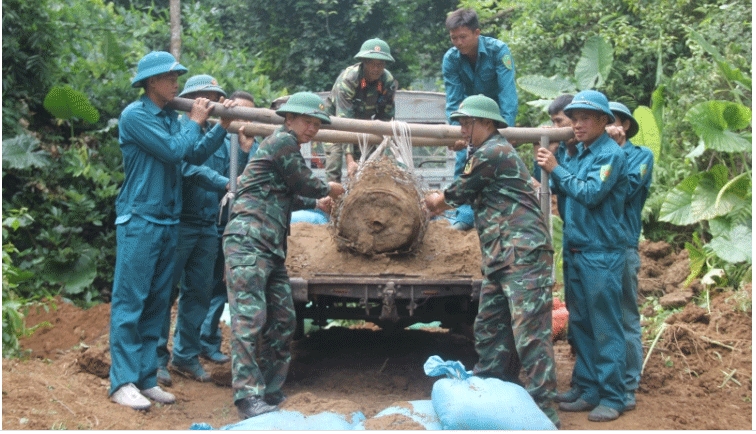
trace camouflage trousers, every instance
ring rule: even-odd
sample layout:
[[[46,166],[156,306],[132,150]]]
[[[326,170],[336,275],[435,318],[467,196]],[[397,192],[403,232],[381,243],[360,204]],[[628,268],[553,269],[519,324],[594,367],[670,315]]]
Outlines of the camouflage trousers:
[[[324,143],[324,149],[326,157],[325,170],[328,181],[341,182],[343,172],[342,170],[346,153],[352,153],[355,162],[358,162],[362,154],[357,144]],[[368,149],[368,155],[377,149],[377,145],[371,145]]]
[[[551,404],[556,392],[556,371],[552,341],[552,294],[550,286],[533,286],[527,282],[543,282],[544,278],[529,279],[535,272],[551,273],[550,252],[537,252],[533,257],[542,259],[530,264],[519,264],[507,267],[486,276],[481,287],[479,311],[474,324],[475,344],[479,359],[473,370],[474,374],[481,377],[492,377],[522,385],[548,417],[556,424],[559,419]],[[522,368],[525,372],[526,378],[524,384],[518,379]]]
[[[232,384],[235,401],[252,396],[263,396],[280,391],[286,379],[291,361],[290,345],[296,325],[296,318],[288,275],[283,259],[258,249],[250,239],[228,234],[224,239],[224,251],[226,258],[226,280],[228,289],[231,330]]]
[[[325,171],[327,177],[327,181],[341,182],[344,153],[344,145],[339,143],[323,143],[326,158]]]

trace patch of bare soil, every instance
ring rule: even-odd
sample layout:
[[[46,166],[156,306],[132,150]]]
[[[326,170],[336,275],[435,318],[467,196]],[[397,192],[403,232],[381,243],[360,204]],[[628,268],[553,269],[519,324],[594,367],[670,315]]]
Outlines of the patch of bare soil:
[[[110,402],[107,397],[109,356],[107,352],[108,304],[84,311],[58,301],[58,309],[29,313],[27,325],[48,321],[53,327],[23,340],[22,346],[33,350],[29,360],[3,360],[2,429],[133,429],[162,430],[187,429],[194,422],[206,422],[216,428],[238,421],[230,387],[230,366],[201,362],[212,373],[215,383],[200,383],[174,375],[174,385],[167,389],[178,397],[174,405],[154,405],[149,412],[137,412]],[[726,292],[712,295],[710,309],[698,307],[689,302],[681,312],[670,317],[654,348],[646,341],[644,351],[650,353],[637,396],[638,408],[609,423],[589,423],[585,413],[560,413],[563,429],[744,429],[752,428],[752,345],[750,308],[744,313],[742,306],[751,302],[751,286],[737,293]],[[360,410],[368,419],[387,407],[429,398],[435,378],[426,377],[421,367],[430,355],[438,355],[447,360],[460,360],[469,370],[477,359],[472,341],[446,331],[401,330],[392,335],[368,326],[353,329],[333,328],[314,332],[293,344],[293,363],[284,391],[289,397],[281,408],[309,414],[332,411],[347,415]],[[654,258],[642,250],[644,269],[651,264],[665,263],[655,271],[659,284],[651,289],[666,295],[689,290],[673,284],[677,261],[685,260],[671,251]],[[555,344],[559,390],[566,390],[574,361],[565,340]],[[366,426],[373,430],[418,429],[410,422],[389,417],[367,421]],[[229,328],[223,325],[224,352],[228,353]],[[338,262],[339,255],[325,250],[331,261]],[[300,256],[299,267],[314,259]],[[376,271],[386,270],[387,263],[374,266]],[[458,238],[456,248],[465,248]],[[302,242],[292,238],[290,246]]]
[[[288,240],[288,253],[286,263],[290,276],[308,278],[324,274],[344,275],[359,274],[400,274],[431,278],[439,278],[457,276],[467,276],[478,279],[482,278],[480,267],[481,255],[477,232],[473,230],[463,231],[453,230],[446,219],[430,221],[423,242],[413,254],[403,255],[391,255],[381,254],[370,257],[339,250],[330,235],[326,226],[303,223],[294,224],[291,228],[291,235]]]

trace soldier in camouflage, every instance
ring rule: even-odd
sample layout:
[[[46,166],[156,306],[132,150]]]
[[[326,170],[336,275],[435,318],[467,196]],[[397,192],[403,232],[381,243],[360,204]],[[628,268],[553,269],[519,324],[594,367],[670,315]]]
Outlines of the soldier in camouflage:
[[[359,53],[353,56],[361,62],[350,66],[340,73],[332,88],[331,93],[326,102],[326,112],[333,116],[355,119],[371,119],[385,121],[391,120],[395,115],[394,97],[398,84],[389,71],[385,69],[386,62],[394,62],[388,43],[376,38],[364,42]],[[357,170],[357,161],[360,157],[359,149],[355,149],[353,144],[325,144],[326,172],[329,181],[340,182],[342,171],[342,156],[344,153],[350,177]]]
[[[287,375],[291,357],[289,347],[295,328],[295,313],[285,261],[291,213],[295,209],[318,208],[328,212],[332,200],[343,193],[343,186],[334,182],[325,183],[314,176],[300,153],[300,145],[313,139],[322,123],[330,123],[330,118],[323,110],[323,103],[317,95],[307,92],[301,92],[293,95],[276,113],[285,118],[284,125],[263,141],[240,177],[238,194],[223,237],[232,334],[231,344],[234,399],[240,418],[244,419],[275,410],[285,398],[281,390]]]
[[[527,168],[514,149],[498,131],[498,126],[506,124],[494,99],[476,94],[465,99],[451,117],[459,119],[463,135],[468,138],[471,147],[464,171],[443,193],[432,193],[426,196],[426,206],[434,215],[465,203],[472,205],[483,258],[482,272],[485,276],[480,296],[479,311],[475,321],[474,330],[479,361],[472,371],[477,375],[521,384],[518,377],[522,367],[526,373],[525,387],[542,410],[559,427],[559,419],[551,404],[556,391],[556,374],[552,342],[552,280],[553,251],[548,230],[541,211],[533,182]]]

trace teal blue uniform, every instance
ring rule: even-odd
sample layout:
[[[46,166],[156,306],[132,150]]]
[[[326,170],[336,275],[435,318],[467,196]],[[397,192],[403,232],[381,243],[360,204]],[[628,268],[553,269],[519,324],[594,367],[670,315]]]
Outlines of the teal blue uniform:
[[[569,233],[565,228],[567,222],[564,222],[566,194],[557,187],[549,180],[553,191],[556,195],[557,207],[560,216],[563,220],[562,251],[563,251],[562,260],[562,268],[565,302],[569,311],[570,304],[574,303],[573,299],[574,297],[570,288],[568,275],[570,255],[564,254],[568,249],[567,237]],[[565,141],[560,141],[559,145],[555,153],[555,157],[559,165],[574,173],[575,169],[572,165],[578,159],[569,155]],[[568,326],[567,333],[567,341],[574,347],[571,331]],[[570,385],[575,385],[574,371]],[[579,153],[581,148],[577,148]]]
[[[178,226],[182,203],[181,163],[201,164],[221,145],[200,141],[200,127],[194,120],[182,124],[174,110],[158,108],[146,95],[124,108],[119,121],[119,140],[123,158],[125,177],[116,201],[116,261],[111,305],[110,338],[111,367],[110,372],[110,395],[126,383],[133,383],[141,390],[153,387],[157,384],[157,345],[163,321],[168,314],[168,306],[175,263],[175,253],[178,237]]]
[[[197,363],[200,350],[200,328],[209,308],[212,290],[211,283],[213,266],[220,247],[216,224],[219,207],[218,197],[225,192],[229,179],[223,175],[228,164],[228,151],[226,146],[221,146],[201,165],[182,164],[183,181],[182,194],[183,207],[180,218],[179,231],[179,240],[176,253],[176,264],[173,277],[173,296],[168,306],[173,304],[178,295],[178,314],[174,333],[173,352],[173,364],[181,366],[185,366]],[[169,358],[167,344],[170,331],[170,316],[165,317],[158,347],[158,362],[160,366],[166,366]],[[226,130],[217,124],[204,134],[200,140],[214,143],[223,143],[227,135]],[[185,122],[189,119],[184,116],[180,121]]]
[[[582,392],[581,398],[593,405],[604,405],[620,412],[624,410],[625,388],[623,378],[625,371],[626,349],[622,324],[621,298],[622,294],[622,276],[627,248],[630,244],[628,234],[623,225],[625,200],[628,188],[626,155],[617,143],[604,133],[587,148],[578,144],[580,151],[570,166],[573,172],[560,165],[552,171],[552,181],[557,189],[565,194],[564,212],[565,230],[565,259],[570,290],[573,296],[569,306],[569,324],[577,355],[574,374],[575,382]]]
[[[649,192],[652,177],[653,165],[653,154],[648,148],[636,146],[629,139],[622,147],[627,159],[629,184],[625,204],[624,220],[628,233],[630,244],[627,250],[626,262],[622,279],[622,309],[623,327],[627,344],[627,358],[624,379],[625,387],[627,392],[634,392],[638,387],[642,365],[643,353],[641,338],[640,316],[637,303],[638,275],[640,267],[640,258],[638,252],[638,242],[641,231],[641,213]]]
[[[514,61],[507,45],[503,42],[494,38],[479,35],[477,60],[474,65],[454,47],[450,48],[445,54],[442,63],[442,71],[444,80],[446,97],[446,114],[450,124],[459,124],[449,118],[452,112],[456,110],[464,99],[469,96],[482,94],[496,101],[500,109],[500,113],[509,126],[514,126],[518,109],[518,100],[515,82],[515,70]],[[457,211],[455,220],[473,226],[473,213],[469,205],[462,205]],[[468,156],[468,150],[464,149],[456,152],[455,178],[461,174]]]

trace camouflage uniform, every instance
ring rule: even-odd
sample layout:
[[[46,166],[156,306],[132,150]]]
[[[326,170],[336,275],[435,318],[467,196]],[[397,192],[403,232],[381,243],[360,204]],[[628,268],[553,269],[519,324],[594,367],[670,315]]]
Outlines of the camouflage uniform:
[[[296,209],[315,208],[316,199],[328,195],[329,187],[313,175],[299,151],[299,146],[293,132],[281,127],[263,141],[241,176],[238,193],[223,239],[232,333],[231,345],[234,400],[279,392],[285,380],[291,359],[289,347],[295,327],[295,314],[288,275],[285,267],[286,239],[289,229],[291,212]]]
[[[483,260],[482,272],[485,276],[480,296],[480,305],[474,328],[479,359],[473,370],[476,375],[483,377],[493,377],[517,383],[521,367],[525,369],[526,375],[525,387],[544,412],[557,424],[559,418],[550,404],[556,393],[556,376],[551,330],[553,249],[532,180],[525,165],[510,144],[497,132],[471,152],[464,171],[444,192],[447,203],[455,207],[469,202],[475,213],[475,225],[478,231]]]
[[[327,99],[325,111],[332,116],[354,119],[372,119],[386,121],[391,120],[395,115],[394,97],[398,84],[389,71],[385,70],[380,79],[368,84],[364,76],[361,62],[350,66],[343,70],[335,82],[330,95]],[[325,144],[325,151],[327,156],[326,171],[329,181],[340,181],[341,175],[343,154],[353,154],[356,160],[360,155],[359,149],[355,150],[353,144]]]

